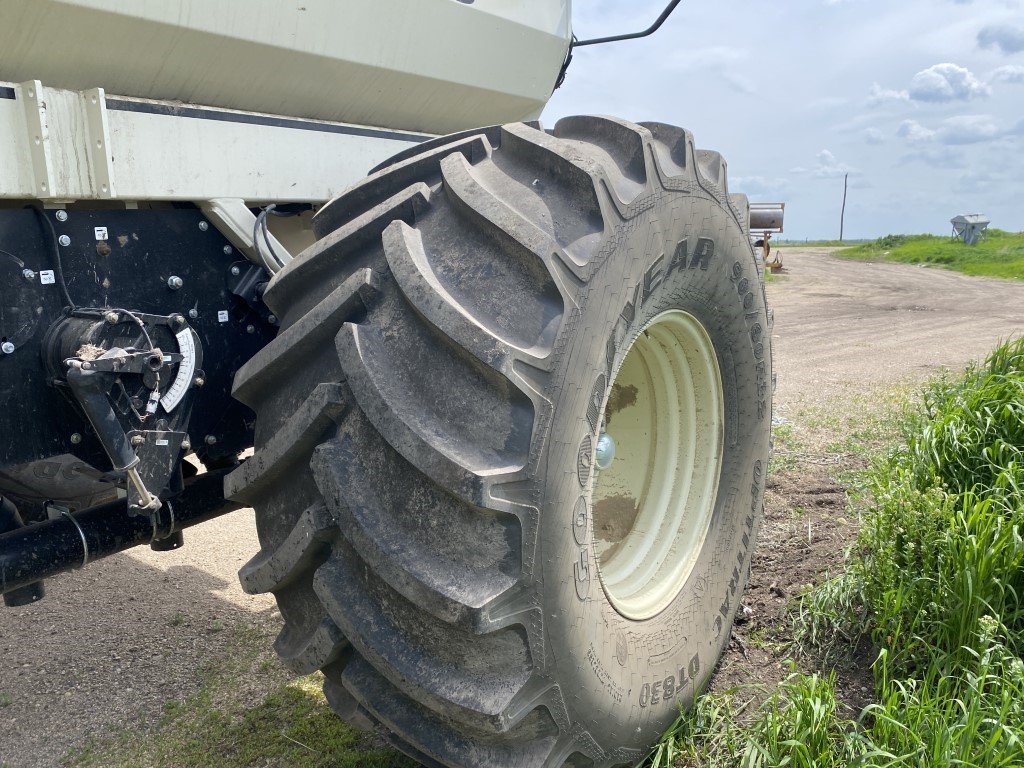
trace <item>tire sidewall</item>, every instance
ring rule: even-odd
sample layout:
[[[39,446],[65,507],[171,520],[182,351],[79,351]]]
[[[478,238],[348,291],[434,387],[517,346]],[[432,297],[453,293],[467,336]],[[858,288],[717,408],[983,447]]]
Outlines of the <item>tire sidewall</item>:
[[[549,672],[561,688],[572,720],[598,743],[642,747],[658,737],[707,680],[726,642],[745,581],[760,515],[769,439],[771,361],[764,293],[749,241],[728,206],[709,196],[659,194],[647,203],[647,210],[622,224],[606,238],[606,245],[556,346],[551,425],[547,445],[547,475],[541,478],[545,503],[540,534],[546,653]],[[667,608],[648,620],[626,620],[610,603],[600,583],[593,547],[591,476],[599,420],[616,374],[633,340],[653,317],[676,308],[696,317],[710,337],[721,370],[724,400],[724,440],[720,481],[705,545],[683,588]]]

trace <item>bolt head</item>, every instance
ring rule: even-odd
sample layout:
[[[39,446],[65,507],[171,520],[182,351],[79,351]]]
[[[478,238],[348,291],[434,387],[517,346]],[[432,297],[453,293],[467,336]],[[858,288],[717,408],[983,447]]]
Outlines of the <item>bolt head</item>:
[[[204,232],[208,230],[209,226],[208,222],[207,222],[203,220],[198,223],[198,228],[199,226],[200,231],[204,231]]]
[[[56,219],[61,222],[65,222],[68,218],[68,214],[66,210],[57,210],[55,214]]]
[[[250,324],[246,326],[246,332],[249,334],[254,334],[256,330],[254,325]]]
[[[204,440],[207,445],[213,445],[217,443],[217,438],[213,435],[206,435]]]
[[[130,438],[130,442],[132,446],[140,446],[145,443],[145,438],[141,435],[135,435]]]
[[[272,325],[276,325],[278,322],[278,318],[273,314],[269,314],[267,318],[268,323]]]
[[[15,345],[11,342],[7,341],[0,344],[0,350],[5,354],[12,354],[15,350]]]
[[[186,452],[191,450],[192,447],[189,439],[184,439],[181,445],[181,449]]]
[[[173,320],[176,325],[184,325],[186,321],[185,320],[184,316],[180,315],[181,314],[177,314],[173,316]]]
[[[168,278],[167,284],[170,289],[174,290],[178,290],[183,287],[184,282],[182,278],[173,274],[172,276]]]
[[[232,266],[230,269],[230,273],[234,276],[238,276],[239,275],[241,270],[238,266]]]
[[[77,433],[73,433],[70,437],[70,442],[73,444],[79,444],[82,442],[82,438],[81,434]]]
[[[231,254],[233,250],[232,246],[228,244],[227,244],[223,246],[223,253],[227,255]]]
[[[193,382],[193,384],[197,387],[202,387],[205,383],[205,379],[202,377],[196,377]]]
[[[71,238],[67,235],[61,235],[58,239],[59,244],[62,246],[69,246],[71,243]]]
[[[27,280],[34,280],[36,276],[36,272],[27,268],[22,271],[23,277]]]
[[[105,314],[105,319],[107,323],[112,325],[117,323],[119,320],[119,313],[111,311]]]
[[[199,314],[197,310],[198,309],[193,308],[189,310],[188,309],[188,314],[191,319],[195,319],[197,318]]]

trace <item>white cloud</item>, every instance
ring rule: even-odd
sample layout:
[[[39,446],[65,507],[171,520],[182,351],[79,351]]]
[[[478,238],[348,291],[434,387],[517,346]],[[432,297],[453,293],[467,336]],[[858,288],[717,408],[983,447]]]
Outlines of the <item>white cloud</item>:
[[[906,90],[901,90],[885,89],[876,82],[873,83],[869,92],[868,101],[868,105],[875,105],[890,101],[909,101],[910,97]]]
[[[954,169],[960,169],[968,167],[962,151],[956,148],[942,145],[925,144],[916,146],[902,157],[900,163],[905,164],[919,162],[932,167],[945,170]]]
[[[994,24],[983,27],[977,34],[978,45],[983,48],[998,48],[1007,55],[1024,51],[1024,29],[1005,24]]]
[[[1006,65],[997,68],[990,73],[988,80],[992,83],[998,82],[1017,83],[1024,82],[1024,66],[1018,65]]]
[[[919,72],[912,79],[908,91],[910,99],[917,101],[934,102],[963,101],[990,96],[990,87],[977,78],[966,68],[950,63],[939,63]]]
[[[849,174],[856,175],[859,171],[845,163],[839,161],[829,149],[824,149],[816,154],[817,165],[810,172],[812,176],[819,178],[833,178]]]
[[[944,121],[938,132],[940,139],[943,143],[956,145],[977,143],[989,141],[1001,137],[1006,133],[1003,129],[999,128],[990,115],[965,115],[948,118]]]
[[[864,130],[863,134],[866,143],[873,145],[878,145],[884,143],[884,135],[878,128],[870,127]]]
[[[897,130],[897,135],[913,145],[919,146],[931,142],[946,145],[962,145],[983,143],[1018,134],[1020,125],[1010,129],[1002,128],[990,114],[953,116],[944,120],[935,128],[929,128],[914,120],[903,120]]]
[[[897,130],[897,136],[904,138],[911,142],[916,143],[933,140],[936,136],[936,132],[923,126],[915,120],[903,120]]]

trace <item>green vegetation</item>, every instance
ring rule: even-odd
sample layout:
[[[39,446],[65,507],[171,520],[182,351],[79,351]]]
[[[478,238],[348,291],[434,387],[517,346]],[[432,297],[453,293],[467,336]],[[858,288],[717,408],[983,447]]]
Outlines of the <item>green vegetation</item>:
[[[336,766],[344,768],[413,768],[417,763],[380,744],[374,737],[345,724],[328,707],[321,689],[322,677],[319,673],[296,680],[289,680],[276,664],[268,665],[264,649],[270,645],[266,630],[256,627],[240,626],[225,630],[233,633],[230,651],[203,669],[203,685],[196,694],[182,701],[167,703],[159,723],[146,732],[130,728],[66,756],[62,764],[71,768],[134,768],[144,766],[183,768],[250,768],[254,766],[309,768]],[[247,700],[247,689],[261,691],[259,703]]]
[[[1011,233],[996,229],[989,229],[984,240],[973,246],[967,246],[961,241],[946,237],[930,235],[890,235],[868,243],[839,251],[835,255],[846,258],[874,261],[889,261],[913,264],[926,264],[940,266],[971,275],[1007,278],[1024,279],[1024,233]]]
[[[670,731],[673,737],[672,757],[678,760],[677,764],[707,768],[774,768],[778,766],[797,768],[837,768],[854,764],[870,751],[870,746],[853,721],[843,716],[835,692],[835,676],[805,675],[793,672],[760,707],[753,719],[744,717],[745,704],[740,704],[741,689],[702,697],[693,713],[682,715]],[[671,766],[666,748],[661,755],[654,753],[653,766]]]
[[[836,699],[835,675],[794,673],[752,713],[740,702],[743,689],[703,697],[694,712],[683,714],[649,761],[653,766],[683,765],[759,767],[780,766],[908,766],[993,768],[1024,765],[1024,607],[1019,598],[1024,591],[1024,344],[1024,338],[1000,346],[983,365],[971,367],[961,379],[938,379],[925,388],[919,403],[904,413],[900,446],[875,460],[862,477],[866,500],[861,531],[845,571],[803,596],[796,620],[797,647],[825,666],[860,643],[874,647],[875,702],[859,713],[847,712]]]

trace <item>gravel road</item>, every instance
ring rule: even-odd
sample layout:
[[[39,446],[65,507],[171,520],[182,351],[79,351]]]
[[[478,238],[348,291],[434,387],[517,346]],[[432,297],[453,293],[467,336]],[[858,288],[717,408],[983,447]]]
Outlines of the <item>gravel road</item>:
[[[154,721],[166,701],[182,699],[199,688],[198,665],[222,652],[230,634],[221,630],[243,620],[269,618],[275,609],[272,597],[245,595],[238,586],[236,571],[258,547],[251,511],[243,511],[187,531],[184,549],[160,554],[141,547],[47,582],[47,598],[33,607],[0,610],[0,761],[17,768],[56,765],[65,752],[114,727]],[[786,249],[785,270],[767,289],[776,314],[776,414],[794,413],[803,403],[842,402],[845,394],[888,383],[917,382],[943,367],[955,369],[986,354],[998,340],[1024,333],[1024,284],[969,277],[929,268],[844,261],[831,257],[829,249]]]

